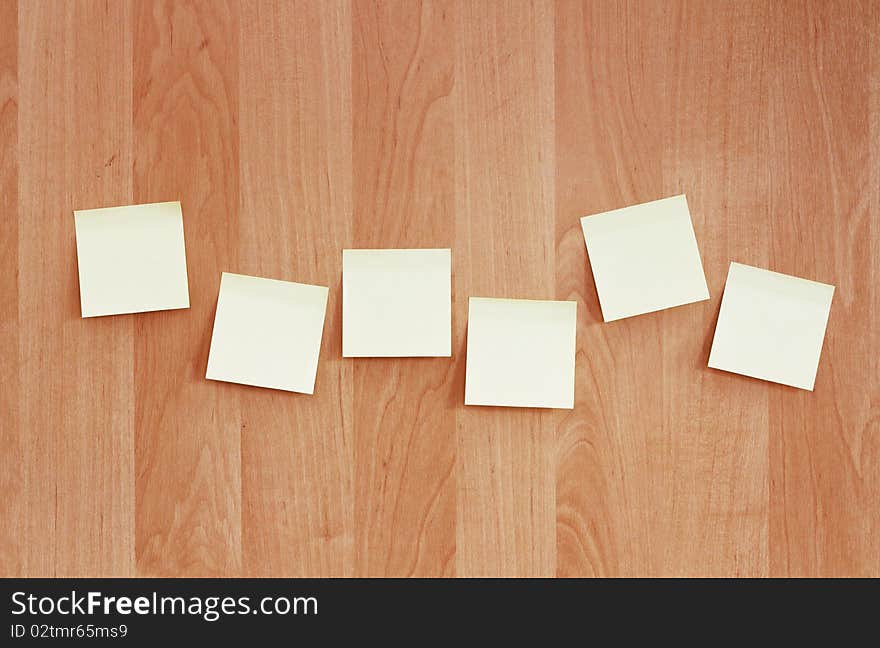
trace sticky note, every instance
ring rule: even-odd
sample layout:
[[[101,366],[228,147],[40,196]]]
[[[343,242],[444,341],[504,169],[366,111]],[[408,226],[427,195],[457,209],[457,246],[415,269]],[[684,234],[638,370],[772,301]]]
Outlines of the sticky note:
[[[607,322],[708,299],[709,294],[685,195],[672,197],[581,218],[581,223],[604,321]]]
[[[481,298],[469,299],[465,394],[465,405],[476,405],[573,409],[576,342],[576,302]]]
[[[179,201],[75,211],[74,216],[82,318],[183,308],[189,308],[189,299],[182,213]]]
[[[328,287],[310,285],[223,272],[222,274],[206,375],[208,379],[310,394],[314,389],[328,294]]]
[[[343,321],[343,357],[378,357],[451,356],[451,249],[349,249],[343,251],[342,311]]]
[[[834,290],[834,286],[737,263],[731,263],[724,291],[708,363],[709,367],[808,390],[813,390]]]

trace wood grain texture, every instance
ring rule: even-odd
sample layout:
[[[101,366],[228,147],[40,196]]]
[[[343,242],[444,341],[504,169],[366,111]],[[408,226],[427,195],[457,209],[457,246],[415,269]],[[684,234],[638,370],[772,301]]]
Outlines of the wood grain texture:
[[[353,18],[352,70],[354,214],[351,248],[455,248],[454,115],[453,91],[455,58],[449,47],[455,32],[455,11],[452,2],[421,3],[402,0],[387,3],[355,2]],[[349,359],[354,372],[355,508],[356,518],[355,576],[434,576],[455,574],[455,517],[456,397],[462,388],[456,380],[456,369],[464,364],[459,353],[457,358]],[[452,264],[459,268],[455,249]]]
[[[454,311],[458,322],[466,322],[468,296],[549,299],[554,297],[555,240],[554,217],[554,59],[553,42],[554,12],[551,4],[512,1],[503,3],[463,3],[458,7],[456,49],[456,266]],[[499,575],[551,576],[555,566],[555,429],[565,412],[549,410],[458,406],[456,417],[458,425],[457,573],[478,576]],[[453,349],[464,357],[464,335]]]
[[[766,49],[762,7],[720,6],[621,5],[616,11],[564,3],[558,6],[557,64],[557,122],[558,244],[568,260],[556,268],[564,296],[578,296],[588,303],[577,366],[580,403],[560,432],[557,535],[559,575],[686,575],[765,574],[767,562],[767,384],[705,369],[728,263],[743,251],[750,264],[766,266],[766,244],[753,236],[761,213],[764,176],[755,166],[764,141],[754,122],[765,114],[767,91],[761,66]],[[685,192],[687,196],[711,294],[709,301],[603,325],[592,279],[576,269],[588,264],[576,216]],[[578,487],[578,475],[589,475],[589,488]]]
[[[104,574],[131,575],[134,564],[133,408],[135,401],[133,341],[134,318],[103,318],[94,326],[80,318],[72,210],[84,205],[107,206],[132,202],[131,53],[130,4],[121,2],[105,5],[94,3],[23,3],[19,5],[18,233],[19,419],[15,428],[22,445],[24,478],[19,496],[24,504],[25,532],[18,561],[26,575],[86,576]]]
[[[248,575],[350,576],[353,570],[354,528],[352,398],[352,367],[341,359],[341,248],[350,242],[352,197],[351,11],[349,4],[285,3],[243,3],[242,8],[240,69],[242,218],[237,241],[239,258],[237,272],[331,287],[314,397],[225,384],[227,392],[239,394],[241,408],[244,569]]]
[[[0,202],[6,222],[0,233],[0,488],[0,576],[880,576],[880,12],[877,2],[752,2],[300,1],[0,2]],[[203,379],[222,270],[330,286],[330,298],[314,397],[210,381]],[[451,247],[453,251],[453,358],[341,359],[341,251],[343,247]],[[578,221],[581,215],[686,192],[712,298],[708,301],[604,325]],[[463,406],[467,304],[470,295],[578,301],[576,408],[568,412]],[[732,259],[837,285],[814,393],[705,368],[727,270]],[[80,318],[72,210],[174,199],[183,203],[191,309],[84,320]]]
[[[204,379],[220,274],[236,262],[239,233],[238,46],[239,13],[237,4],[209,3],[136,2],[133,24],[134,42],[133,62],[134,202],[143,203],[180,199],[183,211],[191,308],[152,313],[136,321],[135,362],[136,398],[135,416],[136,550],[138,576],[173,576],[183,573],[199,576],[238,575],[242,566],[241,411],[234,391]]]
[[[771,571],[791,576],[850,576],[864,573],[867,555],[874,574],[880,565],[880,483],[877,478],[880,461],[880,389],[878,320],[880,313],[876,281],[866,280],[878,273],[880,254],[877,236],[877,174],[868,148],[878,133],[870,133],[871,49],[877,46],[877,4],[848,7],[818,4],[809,11],[796,6],[772,15],[776,33],[774,58],[780,62],[779,80],[771,90],[771,166],[782,171],[775,177],[771,219],[771,265],[780,271],[811,276],[837,285],[832,313],[835,326],[829,328],[823,351],[823,364],[814,395],[773,388],[770,392],[771,451]],[[848,54],[845,60],[838,55],[843,47]]]
[[[0,442],[0,488],[7,493],[19,492],[25,485],[26,432],[21,425],[19,350],[18,232],[19,228],[18,179],[18,9],[17,0],[3,0],[0,4],[0,209],[4,215],[4,232],[0,237],[0,353],[3,359],[0,365]],[[27,511],[24,498],[20,494],[0,500],[0,573],[15,577],[27,573],[25,545],[27,533]]]

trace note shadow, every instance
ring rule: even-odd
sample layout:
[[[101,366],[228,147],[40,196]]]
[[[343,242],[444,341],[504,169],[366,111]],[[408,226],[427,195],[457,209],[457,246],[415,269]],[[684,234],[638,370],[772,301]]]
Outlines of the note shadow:
[[[594,275],[588,253],[586,254],[585,273],[585,282],[584,286],[583,299],[586,310],[586,321],[587,325],[600,324],[604,322]]]

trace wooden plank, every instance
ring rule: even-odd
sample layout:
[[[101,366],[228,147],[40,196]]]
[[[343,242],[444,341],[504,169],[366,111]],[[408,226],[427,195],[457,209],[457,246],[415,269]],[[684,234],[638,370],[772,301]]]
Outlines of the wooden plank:
[[[661,10],[640,12],[635,5],[558,2],[555,33],[556,201],[556,289],[559,298],[579,299],[575,409],[560,422],[556,462],[556,504],[557,576],[620,575],[656,568],[652,544],[644,545],[643,538],[661,530],[652,505],[666,505],[652,480],[663,479],[663,467],[652,447],[662,443],[662,426],[652,419],[662,413],[662,396],[656,388],[638,389],[638,376],[656,380],[656,373],[645,368],[661,366],[662,342],[655,314],[604,325],[579,221],[582,216],[662,197],[662,129],[653,116],[663,113],[662,69],[664,64],[663,18]],[[636,37],[644,44],[641,48],[626,48]]]
[[[454,350],[463,360],[468,296],[544,299],[555,298],[554,159],[554,11],[549,3],[506,2],[502,3],[461,3],[456,12],[455,129],[456,261],[454,318],[458,326]],[[454,397],[457,425],[456,574],[471,576],[549,576],[555,572],[555,433],[565,411],[463,407],[463,368],[460,364]]]
[[[773,170],[771,267],[776,270],[837,285],[814,393],[773,386],[770,397],[771,447],[771,571],[779,576],[877,576],[880,572],[880,481],[880,423],[880,391],[877,276],[880,269],[877,231],[877,158],[871,156],[871,112],[870,66],[880,24],[876,6],[816,3],[776,10],[771,18],[775,37],[772,55],[778,70],[771,92],[770,132],[773,145],[767,155]]]
[[[6,215],[0,240],[0,346],[3,350],[4,359],[0,366],[0,384],[5,386],[0,392],[0,489],[7,494],[0,503],[0,574],[10,577],[20,577],[26,575],[27,533],[28,527],[27,494],[24,490],[27,440],[21,425],[20,413],[22,400],[25,395],[20,377],[19,326],[18,310],[19,304],[19,228],[18,171],[19,167],[18,132],[19,89],[18,82],[18,0],[1,0],[0,5],[0,213]]]
[[[770,253],[766,229],[770,213],[766,205],[773,186],[766,158],[770,145],[766,124],[772,71],[766,58],[771,46],[765,4],[756,2],[721,6],[683,4],[669,13],[668,33],[672,34],[663,93],[668,99],[665,122],[662,126],[664,194],[686,193],[712,298],[706,302],[664,312],[659,319],[663,332],[662,377],[664,446],[666,495],[662,559],[656,571],[658,575],[705,576],[767,576],[768,564],[768,390],[768,383],[706,368],[730,260],[766,267]],[[650,388],[649,374],[644,374],[640,386]]]
[[[72,210],[129,203],[131,198],[131,52],[129,3],[85,3],[56,5],[29,2],[19,6],[19,277],[20,438],[24,444],[22,493],[25,500],[27,545],[22,572],[28,576],[127,576],[133,569],[133,406],[132,317],[81,319]],[[117,65],[104,66],[106,60],[117,60]]]
[[[294,2],[286,3],[244,3],[241,24],[241,221],[237,240],[238,262],[227,270],[331,287],[314,395],[295,394],[224,384],[224,393],[237,395],[241,408],[242,434],[242,513],[245,574],[256,576],[350,576],[353,572],[353,452],[350,365],[341,359],[341,249],[350,242],[352,153],[350,81],[351,9],[347,2]]]
[[[238,51],[238,5],[219,2],[196,4],[161,2],[136,3],[134,29],[134,199],[139,203],[180,199],[183,211],[191,308],[138,315],[135,347],[136,421],[137,574],[143,576],[235,576],[241,571],[241,422],[235,392],[204,378],[221,270],[235,266],[239,228]]]
[[[767,172],[757,163],[766,147],[766,134],[751,121],[766,113],[767,87],[760,61],[768,46],[758,7],[680,7],[559,3],[557,7],[557,254],[566,258],[557,282],[563,294],[582,296],[587,304],[578,355],[579,408],[560,431],[557,526],[559,575],[697,575],[766,573],[767,556],[767,385],[706,369],[706,363],[730,254],[748,249],[752,263],[766,264],[767,246],[756,234],[765,215],[758,207]],[[686,192],[712,297],[709,301],[603,325],[592,276],[578,271],[586,262],[579,216]]]
[[[452,248],[455,238],[453,89],[455,57],[448,44],[453,37],[454,11],[451,2],[402,2],[380,3],[356,2],[353,19],[354,211],[353,248]],[[455,573],[455,405],[461,398],[455,372],[464,361],[456,345],[454,358],[378,358],[346,360],[354,370],[355,443],[356,573],[362,576],[441,576]]]

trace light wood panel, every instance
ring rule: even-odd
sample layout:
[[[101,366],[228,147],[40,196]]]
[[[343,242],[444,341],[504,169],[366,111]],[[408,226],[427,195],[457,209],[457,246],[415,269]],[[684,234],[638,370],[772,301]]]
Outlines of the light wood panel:
[[[130,4],[122,2],[105,6],[94,3],[63,4],[27,3],[19,4],[18,117],[18,379],[19,420],[13,424],[22,452],[23,483],[14,490],[24,507],[23,534],[18,561],[25,575],[87,576],[109,573],[127,575],[133,571],[133,424],[134,390],[133,318],[105,318],[95,323],[80,318],[72,211],[84,205],[105,206],[132,202],[131,55]]]
[[[403,0],[385,3],[355,2],[352,60],[354,211],[352,248],[455,248],[455,158],[454,99],[455,55],[449,46],[454,37],[456,12],[452,2],[420,3]],[[459,353],[456,358],[350,359],[354,374],[355,503],[356,523],[355,575],[362,576],[420,576],[455,574],[455,520],[456,394],[463,388],[456,374],[463,361]],[[454,273],[461,267],[457,249],[453,249]]]
[[[17,1],[3,0],[0,4],[0,209],[4,215],[4,234],[0,235],[0,355],[4,359],[0,365],[0,443],[0,487],[5,493],[19,492],[16,496],[3,498],[0,504],[0,572],[11,577],[27,573],[25,544],[28,526],[26,500],[20,492],[25,483],[26,434],[21,421],[19,351],[18,233],[19,229],[18,180],[18,26]]]
[[[663,122],[667,113],[663,85],[668,21],[660,4],[641,11],[636,5],[620,5],[606,11],[592,4],[561,3],[557,4],[555,109],[556,119],[556,235],[557,249],[556,282],[558,297],[579,300],[575,407],[558,428],[557,469],[557,575],[610,575],[626,573],[629,565],[646,572],[656,572],[668,545],[664,542],[642,543],[641,537],[663,538],[668,531],[669,479],[670,436],[661,423],[663,394],[657,387],[665,337],[659,313],[603,325],[578,217],[662,196]],[[639,48],[630,45],[636,38],[643,44]]]
[[[764,575],[767,567],[767,384],[705,369],[728,263],[740,249],[750,254],[748,262],[766,267],[766,244],[754,238],[766,194],[763,170],[757,165],[766,136],[754,124],[766,113],[767,87],[762,67],[768,41],[762,6],[629,4],[610,10],[602,5],[559,4],[557,22],[557,226],[558,244],[568,260],[556,265],[560,291],[587,301],[578,360],[579,405],[560,430],[557,534],[559,575]],[[713,300],[603,325],[591,274],[575,270],[588,264],[576,215],[595,212],[686,192]],[[579,486],[579,475],[585,475],[589,487]]]
[[[710,3],[679,7],[667,17],[672,37],[666,60],[675,72],[664,83],[668,124],[663,133],[663,184],[665,194],[686,192],[701,245],[701,253],[712,299],[696,308],[665,312],[660,322],[664,329],[693,330],[700,333],[689,340],[685,335],[664,336],[664,402],[663,427],[669,432],[667,472],[671,473],[668,510],[673,520],[666,538],[670,546],[684,548],[680,555],[668,550],[657,571],[679,575],[768,576],[768,435],[772,434],[767,411],[769,383],[702,368],[706,365],[730,260],[769,268],[769,239],[761,233],[768,219],[767,202],[772,193],[772,167],[768,164],[769,135],[766,125],[769,108],[769,88],[775,77],[767,4],[756,2],[715,6]]]
[[[880,25],[878,3],[464,1],[44,2],[0,1],[0,202],[6,222],[0,233],[0,488],[0,576],[618,576],[623,575],[880,576]],[[331,286],[315,396],[305,396],[204,380],[220,274],[223,270]],[[463,407],[467,300],[472,295],[577,300],[576,408],[572,412]],[[341,251],[342,247],[451,247],[453,251],[453,358],[341,359]],[[705,368],[728,264],[732,259],[837,285],[815,391],[810,393]],[[711,294],[709,301],[604,325],[578,222],[581,215],[686,192]],[[185,311],[80,319],[72,209],[176,199],[183,205],[191,304]]]
[[[242,561],[241,458],[242,415],[235,391],[204,379],[220,273],[236,263],[240,229],[238,131],[238,45],[239,13],[237,3],[135,2],[133,64],[134,199],[137,204],[179,199],[183,210],[191,308],[160,312],[133,319],[136,323],[135,358],[136,403],[135,410],[135,452],[137,575],[172,577],[184,573],[196,576],[239,575]]]
[[[554,163],[554,62],[553,41],[554,13],[552,5],[513,1],[501,3],[462,3],[458,6],[456,44],[456,241],[455,312],[458,322],[466,322],[469,296],[552,299],[555,295]],[[501,575],[551,576],[555,565],[555,428],[566,413],[549,410],[461,406],[458,399],[457,512],[457,573],[476,576]],[[464,357],[464,334],[453,349]]]
[[[871,91],[877,92],[877,75],[868,68],[877,45],[878,4],[845,7],[816,3],[808,8],[795,6],[771,15],[775,33],[773,59],[779,62],[777,81],[771,87],[769,163],[774,172],[768,215],[771,268],[811,277],[837,285],[816,389],[814,394],[770,388],[771,571],[790,576],[852,576],[880,569],[880,483],[877,476],[880,463],[880,388],[878,319],[880,312],[875,278],[880,266],[877,158],[870,155],[871,142],[876,152],[877,132],[870,133]]]
[[[239,396],[241,409],[244,569],[248,575],[350,576],[353,570],[354,530],[352,388],[352,367],[341,359],[341,248],[350,244],[352,185],[351,7],[346,3],[323,5],[305,2],[242,4],[240,69],[242,218],[237,241],[239,257],[237,272],[331,287],[314,396],[291,394],[229,384],[223,386]]]

